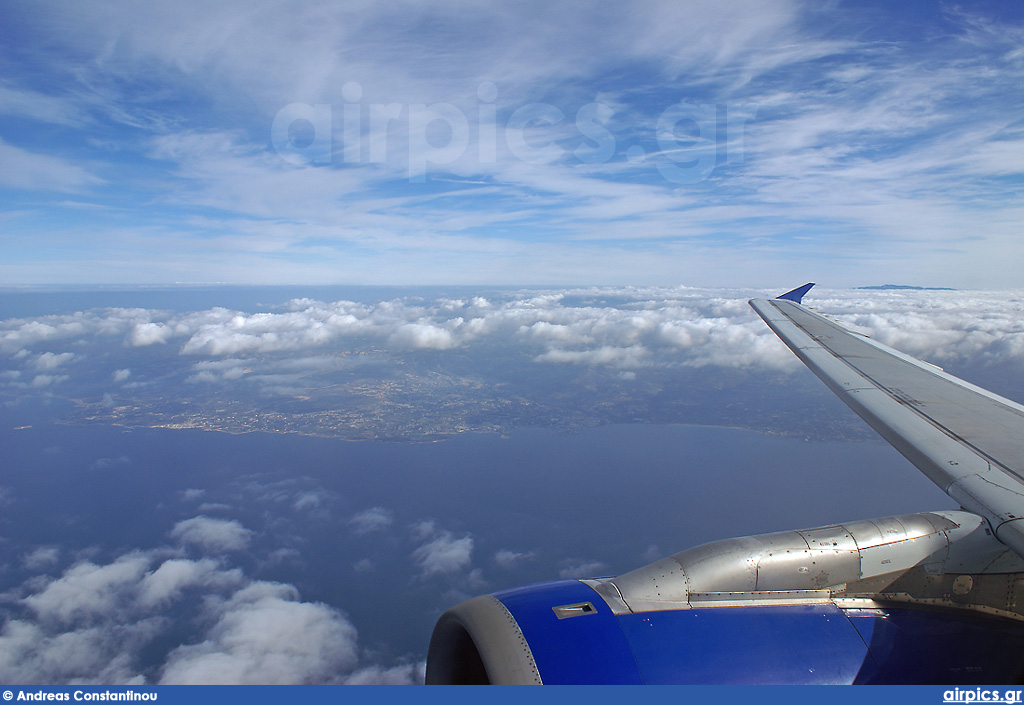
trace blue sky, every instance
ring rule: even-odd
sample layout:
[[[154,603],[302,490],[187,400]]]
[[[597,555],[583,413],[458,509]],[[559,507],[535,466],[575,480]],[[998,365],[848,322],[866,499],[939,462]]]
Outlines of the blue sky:
[[[174,282],[783,286],[814,279],[838,287],[891,282],[976,288],[1017,287],[1024,260],[1021,235],[1024,158],[1024,15],[1019,4],[731,2],[558,3],[380,2],[32,2],[6,3],[0,49],[0,280],[2,284],[161,284]]]

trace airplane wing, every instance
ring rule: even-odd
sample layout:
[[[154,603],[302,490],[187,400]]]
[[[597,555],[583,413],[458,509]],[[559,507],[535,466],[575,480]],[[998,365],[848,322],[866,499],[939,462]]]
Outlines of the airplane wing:
[[[426,683],[648,683],[652,684],[765,683],[961,683],[1020,682],[1024,669],[1024,511],[1024,407],[853,332],[801,305],[810,284],[773,299],[749,302],[774,331],[840,398],[968,511],[928,512],[723,540],[685,550],[618,576],[549,582],[500,591],[464,602],[443,613],[434,629],[427,658]]]
[[[961,506],[988,519],[998,539],[1024,558],[1024,406],[975,386],[932,366],[849,330],[803,306],[800,301],[811,285],[806,285],[774,299],[751,299],[750,305],[803,363],[875,430]]]

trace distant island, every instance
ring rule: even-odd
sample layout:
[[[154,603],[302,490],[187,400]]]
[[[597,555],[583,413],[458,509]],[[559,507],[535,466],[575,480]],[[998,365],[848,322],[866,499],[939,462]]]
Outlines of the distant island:
[[[903,285],[885,284],[887,285],[857,287],[857,289],[864,290],[906,290],[929,291],[955,291],[956,289],[948,287],[926,287],[907,285]]]

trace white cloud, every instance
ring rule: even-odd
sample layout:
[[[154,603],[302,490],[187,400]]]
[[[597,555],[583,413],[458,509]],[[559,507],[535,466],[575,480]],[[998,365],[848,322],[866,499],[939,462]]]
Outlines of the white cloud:
[[[610,346],[603,346],[597,349],[583,350],[568,350],[556,349],[550,350],[536,357],[537,362],[570,363],[593,365],[605,365],[615,367],[629,368],[642,366],[647,353],[643,346],[632,346],[628,348],[622,348]]]
[[[169,535],[183,544],[195,545],[208,552],[218,553],[242,550],[246,548],[253,533],[244,527],[236,520],[226,520],[210,518],[205,516],[199,516],[176,523]]]
[[[599,561],[591,560],[568,560],[563,562],[559,572],[559,576],[564,579],[581,579],[607,576],[609,569],[607,565]]]
[[[391,510],[381,507],[374,507],[358,513],[349,520],[349,525],[352,526],[356,535],[363,535],[384,530],[391,526],[394,520],[394,514]]]
[[[77,564],[68,569],[61,578],[48,582],[43,590],[27,597],[24,601],[42,621],[57,621],[65,623],[107,615],[116,610],[134,588],[148,568],[149,560],[141,554],[127,554],[113,563],[102,566],[87,562]]]
[[[202,513],[217,512],[224,512],[232,510],[231,505],[225,503],[215,502],[203,502],[196,507],[196,510]]]
[[[361,669],[346,677],[344,681],[346,685],[405,685],[424,682],[425,673],[425,661],[412,664],[407,664],[386,668],[379,666],[372,666]]]
[[[242,378],[249,370],[247,362],[232,358],[220,360],[203,360],[191,366],[196,373],[188,379],[192,382],[214,382],[236,380]]]
[[[29,579],[16,591],[7,593],[8,602],[0,626],[0,682],[14,683],[144,684],[148,683],[245,684],[362,683],[422,683],[422,664],[385,666],[366,662],[360,656],[356,630],[341,611],[327,604],[302,601],[295,587],[282,583],[250,580],[241,570],[212,559],[188,560],[165,548],[126,554],[105,565],[84,561],[71,566],[58,578],[39,576]],[[161,659],[155,665],[143,663],[142,656],[147,650]],[[26,596],[10,601],[17,592]]]
[[[422,578],[453,575],[469,569],[471,565],[474,541],[471,536],[456,537],[452,532],[438,528],[434,522],[422,522],[413,527],[414,533],[422,543],[412,554],[413,560],[420,572]]]
[[[72,101],[53,96],[31,91],[20,90],[8,85],[0,85],[0,112],[33,118],[51,124],[76,125],[85,122],[86,118]]]
[[[534,340],[545,343],[579,344],[592,342],[591,338],[570,326],[565,324],[555,324],[542,320],[536,322],[531,325],[522,327],[521,332]]]
[[[25,556],[23,562],[25,568],[31,571],[37,571],[46,569],[56,564],[59,560],[61,552],[59,547],[53,546],[39,547]]]
[[[165,344],[174,332],[169,326],[159,323],[147,322],[143,322],[134,325],[129,333],[128,340],[129,344],[136,347],[142,347],[157,344]]]
[[[523,562],[533,560],[536,555],[532,552],[516,552],[505,549],[501,549],[495,553],[493,560],[499,567],[505,570],[511,570],[517,567]]]
[[[69,375],[57,375],[41,374],[34,376],[32,381],[31,386],[37,388],[44,388],[59,384],[69,379]]]
[[[306,511],[318,509],[322,503],[320,495],[315,492],[309,491],[304,492],[300,492],[296,497],[293,503],[293,507],[298,511]]]
[[[49,352],[45,352],[38,356],[34,363],[35,368],[39,370],[52,370],[69,362],[75,357],[75,354],[69,352],[57,354]]]
[[[402,324],[388,339],[388,343],[398,348],[419,349],[433,349],[442,350],[450,348],[455,344],[451,333],[435,325],[418,323]]]
[[[245,582],[239,570],[224,570],[217,561],[207,558],[197,561],[182,559],[170,559],[163,562],[157,569],[146,574],[138,585],[137,601],[140,606],[147,609],[162,607],[181,598],[183,590],[197,586],[236,586]]]
[[[102,184],[103,180],[76,164],[57,157],[33,152],[14,146],[0,140],[0,163],[4,163],[4,169],[0,171],[0,184],[17,189],[42,190],[51,190],[65,192],[80,192]]]
[[[170,654],[161,679],[161,684],[303,684],[327,682],[352,669],[358,662],[355,628],[336,610],[324,604],[300,602],[294,587],[277,583],[254,582],[234,594],[214,610],[216,620],[202,643],[180,646]]]
[[[132,664],[134,651],[152,639],[160,631],[159,619],[150,618],[136,621],[83,627],[72,631],[56,631],[42,624],[22,619],[8,619],[0,630],[0,678],[7,683],[70,683],[139,685],[145,683],[145,679]]]
[[[131,370],[126,368],[124,369],[120,369],[113,371],[112,378],[114,382],[122,382],[126,381],[130,378],[131,374]]]

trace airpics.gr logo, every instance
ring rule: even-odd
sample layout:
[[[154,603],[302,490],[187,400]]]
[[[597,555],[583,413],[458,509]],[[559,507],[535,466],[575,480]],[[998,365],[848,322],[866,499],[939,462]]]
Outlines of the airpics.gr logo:
[[[1021,703],[1022,690],[989,690],[980,688],[970,689],[955,688],[943,692],[943,703]]]
[[[357,164],[374,165],[401,163],[411,182],[424,182],[430,169],[464,163],[485,167],[499,163],[499,154],[526,164],[541,165],[562,161],[588,165],[608,163],[621,154],[632,168],[652,164],[665,179],[676,184],[693,184],[708,178],[716,166],[743,162],[745,124],[756,115],[757,105],[675,103],[661,110],[657,117],[635,126],[634,134],[646,136],[647,148],[611,131],[617,112],[609,105],[593,101],[568,114],[550,103],[527,103],[510,111],[503,107],[504,119],[498,119],[497,87],[488,81],[478,86],[476,105],[466,110],[449,103],[365,103],[361,84],[349,82],[342,87],[343,105],[292,103],[278,110],[271,127],[271,145],[284,160],[297,165]]]

